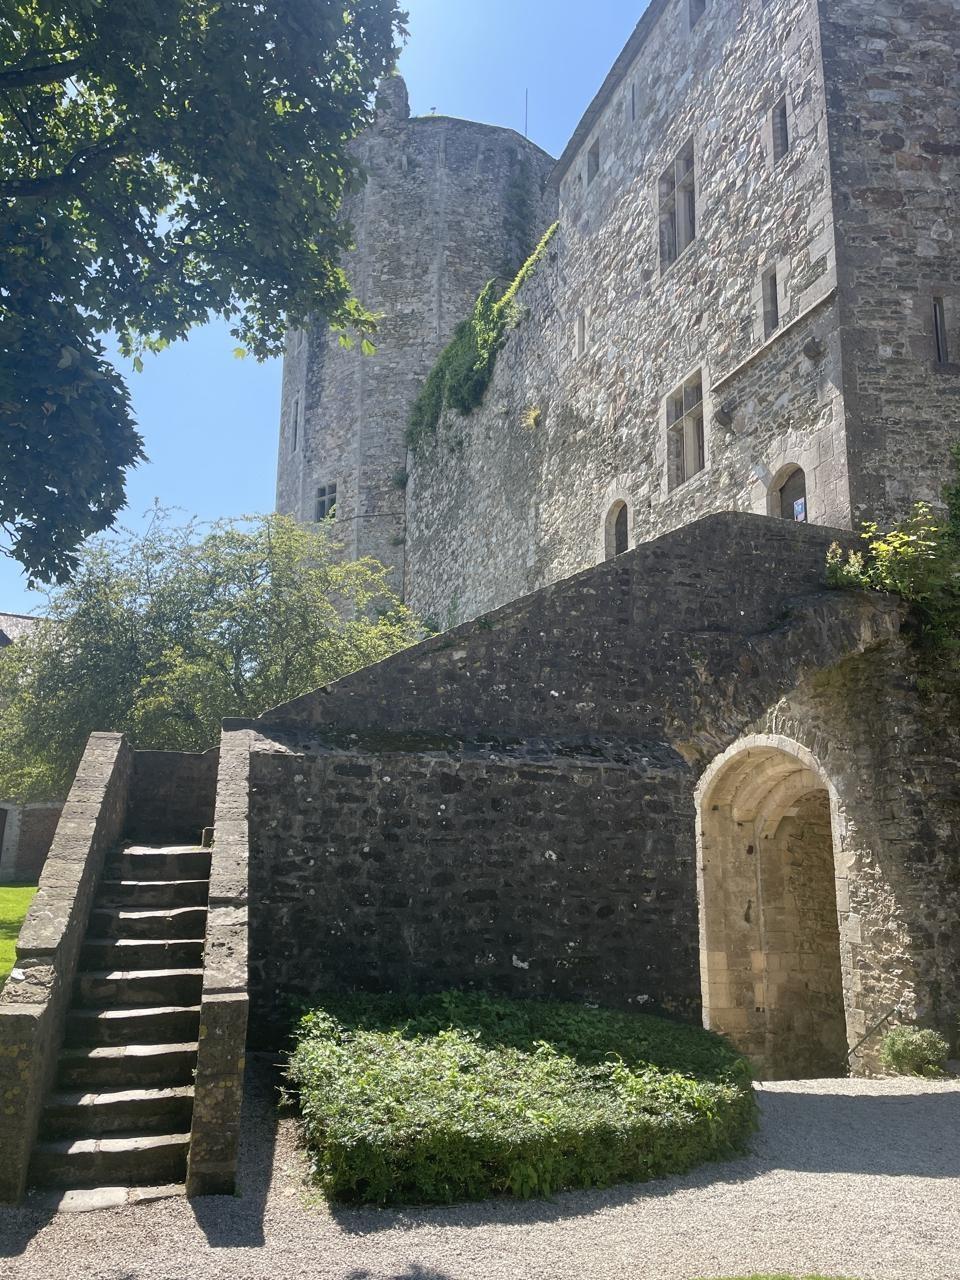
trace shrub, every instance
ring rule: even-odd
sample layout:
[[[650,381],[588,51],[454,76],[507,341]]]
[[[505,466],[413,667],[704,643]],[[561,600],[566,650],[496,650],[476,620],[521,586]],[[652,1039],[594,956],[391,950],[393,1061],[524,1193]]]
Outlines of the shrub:
[[[938,1076],[942,1074],[949,1054],[949,1046],[946,1040],[936,1031],[911,1027],[898,1027],[889,1032],[882,1042],[880,1053],[881,1063],[890,1070],[903,1075],[928,1076]]]
[[[411,410],[406,440],[414,453],[435,435],[445,408],[453,409],[465,417],[481,404],[494,372],[497,356],[511,328],[516,325],[522,312],[516,300],[520,288],[529,279],[545,256],[559,224],[555,224],[548,229],[537,247],[503,295],[497,298],[495,281],[488,282],[478,298],[471,316],[458,325],[450,342],[440,355]]]
[[[756,1120],[748,1066],[725,1041],[707,1032],[649,1016],[623,1014],[558,1003],[509,1001],[456,993],[424,998],[362,997],[329,1000],[302,1018],[286,1076],[299,1094],[304,1133],[317,1183],[333,1198],[347,1202],[402,1203],[447,1202],[504,1194],[524,1197],[664,1176],[741,1149]]]

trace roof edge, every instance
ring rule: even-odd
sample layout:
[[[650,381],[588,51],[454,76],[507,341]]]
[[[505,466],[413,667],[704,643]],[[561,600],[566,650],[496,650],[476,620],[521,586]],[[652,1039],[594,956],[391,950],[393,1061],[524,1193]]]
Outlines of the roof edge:
[[[564,176],[634,61],[646,43],[653,28],[665,11],[671,0],[652,0],[647,8],[597,93],[585,112],[550,176],[549,182],[551,186],[558,188]]]

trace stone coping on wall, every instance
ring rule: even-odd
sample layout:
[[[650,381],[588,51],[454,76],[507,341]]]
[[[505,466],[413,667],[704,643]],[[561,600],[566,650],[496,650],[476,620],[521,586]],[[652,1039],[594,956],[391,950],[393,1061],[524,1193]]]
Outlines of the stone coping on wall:
[[[125,825],[133,753],[122,734],[92,734],[62,813],[37,893],[20,934],[15,966],[0,996],[0,1152],[0,1201],[17,1201],[22,1195],[43,1101],[52,1082],[84,935],[106,855],[119,842]]]
[[[252,733],[246,728],[225,727],[220,747],[207,931],[205,945],[199,1045],[186,1191],[192,1196],[232,1194],[235,1188],[248,1014],[247,973],[248,957],[249,768]]]

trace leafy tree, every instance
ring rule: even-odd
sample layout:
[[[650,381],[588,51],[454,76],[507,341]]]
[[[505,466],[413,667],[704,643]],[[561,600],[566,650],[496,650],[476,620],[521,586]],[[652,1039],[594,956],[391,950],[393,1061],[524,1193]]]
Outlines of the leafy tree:
[[[393,0],[0,0],[0,521],[13,553],[38,580],[63,581],[74,568],[76,548],[86,536],[110,526],[123,503],[124,471],[143,457],[123,381],[106,359],[98,334],[115,333],[121,353],[139,362],[215,314],[227,318],[237,341],[261,359],[280,352],[285,327],[322,313],[346,333],[368,334],[374,322],[353,299],[338,263],[351,232],[339,219],[342,197],[356,170],[346,145],[367,120],[375,83],[392,64],[405,19]]]
[[[217,744],[221,719],[228,716],[251,717],[358,668],[383,659],[420,638],[415,618],[388,589],[385,569],[375,561],[339,562],[326,524],[304,528],[287,517],[273,516],[218,523],[200,537],[196,526],[173,527],[161,513],[144,536],[95,540],[81,551],[79,567],[71,582],[51,592],[49,616],[30,636],[0,652],[0,795],[29,799],[65,795],[90,731],[125,730],[141,748],[200,750]]]

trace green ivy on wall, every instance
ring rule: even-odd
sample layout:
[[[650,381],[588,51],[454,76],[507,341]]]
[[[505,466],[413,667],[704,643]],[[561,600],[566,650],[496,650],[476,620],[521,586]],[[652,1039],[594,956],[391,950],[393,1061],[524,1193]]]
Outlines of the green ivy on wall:
[[[459,324],[450,342],[440,355],[411,411],[407,435],[408,445],[416,452],[435,436],[444,410],[453,409],[465,417],[481,404],[493,374],[497,356],[510,330],[521,316],[517,296],[521,287],[532,275],[544,257],[559,224],[555,223],[547,232],[504,294],[497,299],[495,281],[489,282],[481,292],[471,316]]]

